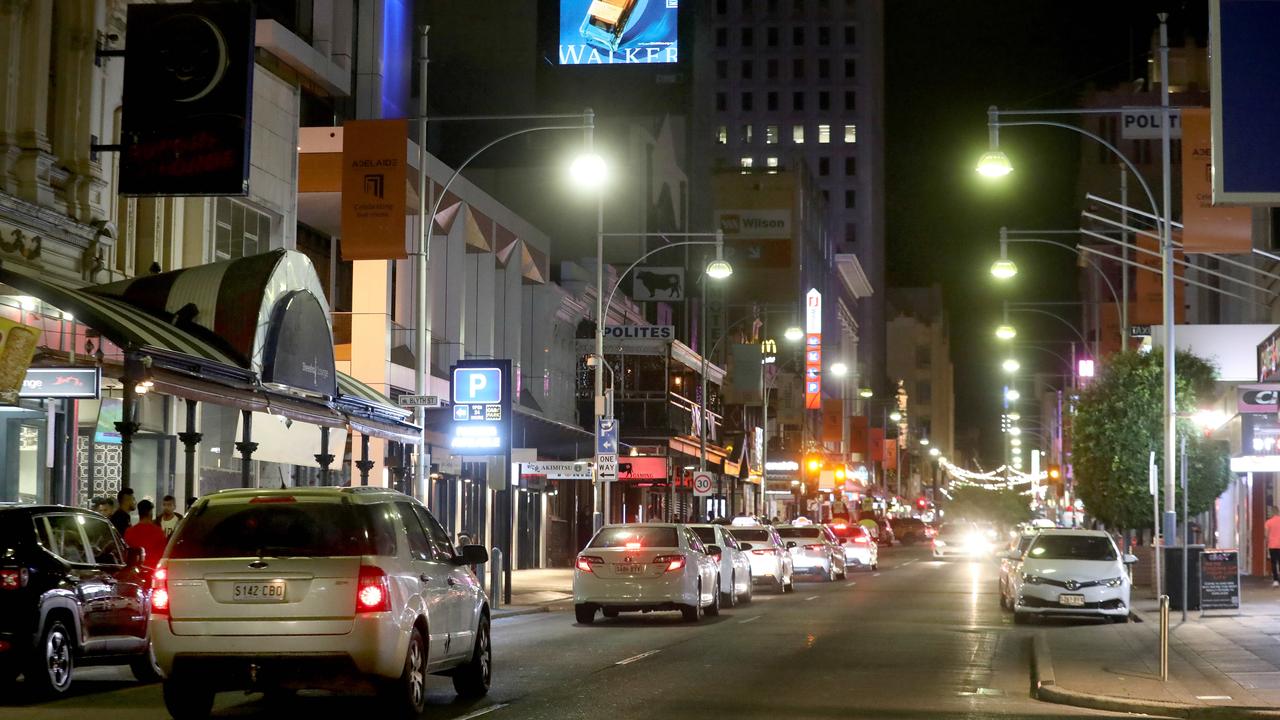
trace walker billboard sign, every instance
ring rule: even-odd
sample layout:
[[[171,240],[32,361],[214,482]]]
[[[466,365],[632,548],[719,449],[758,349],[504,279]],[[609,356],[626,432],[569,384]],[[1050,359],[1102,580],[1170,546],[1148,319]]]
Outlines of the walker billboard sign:
[[[560,65],[670,64],[678,61],[678,22],[679,0],[560,0],[558,57]]]

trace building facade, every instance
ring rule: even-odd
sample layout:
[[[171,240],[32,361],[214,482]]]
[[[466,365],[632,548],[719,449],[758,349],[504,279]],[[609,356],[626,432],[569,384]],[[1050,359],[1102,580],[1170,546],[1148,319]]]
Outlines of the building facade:
[[[911,495],[919,495],[931,482],[933,470],[929,450],[937,448],[939,457],[953,459],[956,445],[954,367],[951,357],[949,324],[943,309],[942,293],[939,287],[927,288],[895,288],[890,291],[887,330],[890,377],[900,383],[906,394],[908,435],[905,446],[921,458],[912,474]]]

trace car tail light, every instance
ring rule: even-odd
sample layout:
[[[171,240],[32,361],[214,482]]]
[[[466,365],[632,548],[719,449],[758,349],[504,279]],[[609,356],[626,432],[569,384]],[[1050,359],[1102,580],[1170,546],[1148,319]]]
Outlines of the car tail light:
[[[629,550],[637,550],[642,548],[642,544],[640,542],[636,542],[632,541],[634,542],[629,542],[625,543],[625,548]]]
[[[604,562],[603,558],[597,556],[579,555],[576,561],[576,568],[584,572],[593,573],[593,565],[600,564]]]
[[[295,503],[297,499],[293,496],[260,496],[252,498],[249,502],[251,504],[264,504],[287,503]]]
[[[769,549],[753,549],[751,552],[756,555],[772,555],[776,554],[776,550],[771,548]]]
[[[869,544],[869,538],[866,535],[862,536],[854,537],[853,541],[855,544],[864,545]]]
[[[0,570],[0,590],[16,590],[27,586],[29,577],[27,568],[18,568],[14,569],[6,569]]]
[[[390,610],[389,583],[386,573],[380,568],[372,566],[360,566],[356,598],[356,608],[358,613],[386,612]]]
[[[682,569],[685,565],[685,558],[681,555],[664,555],[653,558],[653,564],[666,564],[665,572],[672,572]]]
[[[803,549],[810,550],[821,550],[824,546],[821,544],[806,544]]]
[[[167,589],[167,569],[158,566],[152,575],[151,582],[152,593],[151,598],[151,607],[153,615],[168,615],[170,608],[170,595]]]
[[[847,525],[843,523],[839,523],[832,526],[835,530],[843,530],[847,529]]]

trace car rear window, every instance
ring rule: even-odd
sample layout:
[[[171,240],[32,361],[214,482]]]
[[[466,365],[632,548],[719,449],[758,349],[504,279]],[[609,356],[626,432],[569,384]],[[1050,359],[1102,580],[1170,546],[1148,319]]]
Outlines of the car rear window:
[[[802,528],[796,527],[785,527],[777,529],[780,537],[785,539],[792,538],[816,538],[820,536],[819,528],[813,527],[806,527]]]
[[[1115,547],[1109,538],[1098,536],[1044,535],[1037,538],[1027,556],[1039,560],[1081,560],[1108,561],[1117,559]]]
[[[592,540],[588,547],[597,548],[620,548],[625,547],[630,543],[639,543],[641,547],[678,547],[679,543],[675,527],[645,527],[622,527],[602,529]]]
[[[768,529],[740,528],[734,528],[731,532],[736,539],[747,542],[769,542],[771,539]]]
[[[197,507],[181,524],[170,551],[170,558],[181,559],[235,557],[327,557],[395,554],[394,534],[384,527],[386,516],[363,506],[334,502],[260,501],[256,502],[209,502]]]
[[[717,542],[714,528],[704,527],[694,527],[690,528],[703,543],[713,544]]]
[[[843,539],[854,537],[859,537],[865,535],[866,531],[861,526],[854,524],[846,524],[842,523],[829,526],[834,535],[838,538]]]

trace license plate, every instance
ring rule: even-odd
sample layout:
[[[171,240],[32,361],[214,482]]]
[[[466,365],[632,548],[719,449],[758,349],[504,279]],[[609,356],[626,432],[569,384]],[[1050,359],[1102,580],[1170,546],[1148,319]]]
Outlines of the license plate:
[[[285,581],[280,581],[267,582],[237,583],[233,584],[233,598],[234,602],[255,603],[285,602]]]
[[[1085,603],[1084,595],[1080,594],[1059,594],[1059,604],[1064,606],[1083,607]]]
[[[615,564],[614,568],[616,573],[621,574],[640,574],[644,572],[645,566],[641,564]]]

